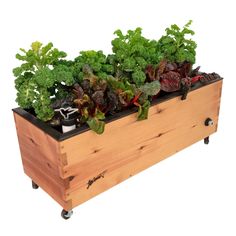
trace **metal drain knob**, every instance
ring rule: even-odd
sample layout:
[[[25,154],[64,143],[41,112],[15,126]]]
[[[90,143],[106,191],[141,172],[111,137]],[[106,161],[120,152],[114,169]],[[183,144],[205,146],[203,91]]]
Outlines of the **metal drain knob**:
[[[214,125],[214,122],[211,118],[207,118],[205,121],[205,126],[210,126]]]

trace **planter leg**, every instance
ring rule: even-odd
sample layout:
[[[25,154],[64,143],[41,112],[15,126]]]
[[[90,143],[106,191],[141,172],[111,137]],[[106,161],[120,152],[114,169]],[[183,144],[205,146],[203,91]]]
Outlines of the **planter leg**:
[[[32,179],[32,188],[34,189],[38,189],[39,187]]]
[[[204,138],[204,144],[209,144],[209,135],[208,137]]]
[[[66,220],[70,218],[73,214],[73,211],[72,210],[68,211],[67,211],[63,209],[61,213],[62,218]]]

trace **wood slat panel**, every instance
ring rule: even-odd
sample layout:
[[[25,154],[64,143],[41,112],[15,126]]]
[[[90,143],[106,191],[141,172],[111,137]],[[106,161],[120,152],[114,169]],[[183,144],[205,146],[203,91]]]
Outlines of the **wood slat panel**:
[[[88,188],[88,180],[84,181],[81,186],[76,188],[73,192],[67,192],[67,199],[72,199],[72,207],[75,207],[116,185],[138,173],[143,170],[172,155],[185,148],[202,139],[202,135],[196,128],[193,132],[190,127],[185,134],[181,135],[178,139],[180,141],[167,144],[169,145],[164,145],[159,148],[155,148],[155,145],[150,145],[145,151],[144,149],[137,155],[134,154],[129,160],[130,161],[123,165],[107,171],[104,175],[104,178],[100,178],[95,182]],[[188,132],[193,133],[190,138]],[[207,135],[211,135],[210,131]]]
[[[160,143],[156,140],[155,142],[151,141],[147,141],[143,147],[145,148],[130,151],[129,155],[126,160],[108,168],[103,169],[103,171],[98,172],[87,179],[79,180],[75,177],[72,181],[71,188],[67,190],[67,199],[72,199],[74,205],[80,204],[101,192],[102,192],[132,176],[141,171],[166,158],[188,146],[215,132],[216,126],[212,127],[204,134],[200,128],[189,126],[185,129],[181,129],[181,132],[178,131],[173,134],[172,139],[169,139],[166,144]],[[99,175],[99,173],[104,173],[104,178],[101,178],[95,182],[87,189],[88,185],[88,181]],[[188,134],[191,132],[191,135]]]
[[[216,131],[216,125],[211,127],[203,132],[201,128],[198,127],[202,124],[195,123],[194,125],[190,124],[186,124],[186,127],[181,129],[181,133],[178,128],[168,131],[159,137],[158,138],[159,134],[154,137],[142,142],[142,143],[131,148],[126,152],[120,152],[120,156],[109,156],[109,160],[107,162],[107,156],[102,156],[104,157],[92,162],[85,161],[82,163],[77,165],[75,169],[71,170],[76,173],[76,174],[70,183],[70,187],[66,192],[71,192],[80,187],[85,186],[89,179],[92,179],[100,173],[106,171],[107,175],[111,172],[117,169],[119,171],[120,167],[126,164],[142,157],[145,159],[145,155],[153,154],[163,152],[163,147],[165,146],[172,149],[172,143],[175,142],[175,138],[180,140],[180,137],[184,137],[188,136],[190,131],[195,138],[196,136],[195,142],[207,136],[212,133]],[[177,149],[173,154],[178,151]],[[168,155],[165,152],[164,155]],[[126,158],[123,157],[126,156]]]
[[[74,165],[70,165],[70,160],[65,168],[68,174],[76,174],[70,183],[70,187],[67,191],[67,199],[72,199],[72,203],[73,207],[81,203],[119,183],[133,175],[141,171],[192,144],[208,136],[217,130],[219,108],[222,82],[221,81],[205,87],[199,91],[190,93],[186,101],[181,101],[174,99],[158,105],[151,111],[149,120],[140,123],[144,123],[139,127],[139,132],[136,132],[137,129],[136,124],[141,124],[138,122],[134,122],[122,128],[123,132],[123,139],[118,136],[116,142],[108,137],[106,142],[108,151],[99,156],[97,151],[92,156],[90,151],[90,157],[80,159],[80,155],[78,155],[78,163]],[[211,117],[215,122],[213,126],[207,127],[203,124],[207,117]],[[100,173],[104,173],[104,177],[99,178],[87,189],[88,185],[88,181],[98,177]],[[82,148],[84,149],[93,148],[95,148],[84,144],[78,151],[78,154]],[[135,140],[134,144],[132,139],[133,135],[140,138]],[[119,150],[118,153],[110,151],[110,148],[115,148],[112,150]],[[173,120],[173,122],[165,122],[168,120]],[[129,145],[123,146],[127,141]],[[67,153],[67,158],[71,154]],[[94,146],[97,140],[94,140]],[[119,131],[115,134],[119,135]],[[130,126],[135,126],[129,129]]]
[[[100,135],[95,134],[93,131],[89,131],[61,142],[61,151],[65,153],[67,161],[66,160],[67,165],[63,168],[65,177],[73,176],[81,172],[81,168],[86,167],[86,163],[95,162],[105,159],[107,165],[115,160],[126,158],[129,149],[136,149],[140,147],[144,141],[153,137],[160,136],[164,140],[167,134],[170,135],[170,131],[174,129],[178,129],[186,125],[188,122],[193,123],[202,122],[203,126],[202,126],[205,130],[204,122],[206,118],[212,116],[212,110],[216,117],[218,113],[219,99],[220,95],[221,81],[219,83],[215,83],[190,93],[187,100],[181,102],[179,97],[159,104],[150,108],[149,116],[148,120],[141,121],[137,122],[135,113],[131,115],[110,123],[106,125],[106,129],[104,134]]]

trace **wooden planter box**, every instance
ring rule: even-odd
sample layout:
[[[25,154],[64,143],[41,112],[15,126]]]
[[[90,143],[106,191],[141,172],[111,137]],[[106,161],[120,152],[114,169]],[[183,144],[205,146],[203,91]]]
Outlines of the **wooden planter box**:
[[[34,182],[44,190],[67,211],[86,201],[104,191],[118,184],[128,178],[177,152],[202,139],[207,143],[209,136],[217,130],[222,84],[222,80],[217,80],[209,84],[197,86],[190,91],[186,100],[181,100],[180,93],[175,93],[157,100],[152,105],[149,111],[149,119],[142,121],[137,121],[136,114],[133,110],[115,115],[112,119],[108,120],[106,125],[104,134],[98,135],[87,128],[80,128],[63,134],[37,119],[29,113],[19,108],[13,109],[24,171]],[[209,125],[204,122],[209,118],[213,119],[214,125]]]

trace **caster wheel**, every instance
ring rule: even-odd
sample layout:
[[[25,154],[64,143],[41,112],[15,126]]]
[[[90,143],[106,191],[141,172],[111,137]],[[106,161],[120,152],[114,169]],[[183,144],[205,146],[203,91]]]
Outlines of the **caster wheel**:
[[[68,211],[67,211],[63,209],[61,213],[62,218],[66,220],[70,218],[73,214],[73,211],[72,210]]]
[[[39,187],[36,183],[32,181],[32,188],[34,189],[38,189]]]
[[[209,144],[209,137],[205,137],[207,138],[204,138],[204,144],[207,144],[205,145]]]

